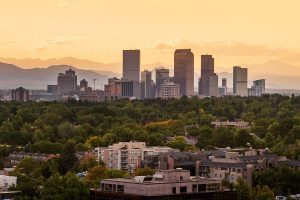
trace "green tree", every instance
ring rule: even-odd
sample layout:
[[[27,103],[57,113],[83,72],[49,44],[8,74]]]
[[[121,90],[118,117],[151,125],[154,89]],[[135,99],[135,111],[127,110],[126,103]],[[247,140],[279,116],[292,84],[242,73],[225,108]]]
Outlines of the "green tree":
[[[138,168],[135,173],[135,176],[145,176],[149,175],[152,176],[155,172],[155,170],[147,167],[145,168]]]
[[[69,141],[65,144],[64,149],[64,150],[59,160],[59,170],[61,174],[66,174],[69,170],[73,169],[74,165],[78,162],[78,158],[76,156],[75,146],[75,142],[73,141]]]
[[[261,187],[262,186],[257,185],[253,190],[253,200],[274,200],[275,198],[273,191],[272,190],[271,191],[269,187],[265,185]]]
[[[41,192],[40,197],[41,200],[50,200],[54,199],[65,200],[88,200],[89,198],[89,191],[87,185],[83,182],[78,179],[75,175],[71,173],[67,173],[66,175],[62,176],[61,176],[57,174],[51,177],[44,182],[43,185]]]
[[[168,146],[173,148],[178,149],[181,151],[182,151],[189,146],[190,146],[185,140],[185,138],[181,136],[177,136],[174,141],[169,142],[168,145]]]
[[[237,194],[238,200],[252,200],[252,191],[250,186],[244,179],[240,178],[238,178],[237,183],[235,186],[235,188],[237,192]]]

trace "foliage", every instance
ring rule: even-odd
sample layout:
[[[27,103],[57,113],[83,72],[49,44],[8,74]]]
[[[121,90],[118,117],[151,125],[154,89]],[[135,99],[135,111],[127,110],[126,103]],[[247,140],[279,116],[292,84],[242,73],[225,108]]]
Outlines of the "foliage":
[[[137,176],[145,176],[149,175],[152,176],[155,172],[155,170],[147,167],[145,168],[138,168],[135,173],[134,175]]]
[[[244,179],[240,178],[238,178],[237,183],[235,186],[235,188],[237,192],[237,194],[238,200],[252,200],[252,190],[250,186]]]

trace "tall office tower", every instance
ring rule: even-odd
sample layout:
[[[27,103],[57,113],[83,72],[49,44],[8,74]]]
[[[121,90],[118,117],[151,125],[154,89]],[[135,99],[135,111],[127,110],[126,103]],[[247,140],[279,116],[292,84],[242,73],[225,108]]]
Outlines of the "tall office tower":
[[[227,79],[226,78],[222,78],[222,85],[223,86],[219,87],[219,95],[222,96],[227,94]]]
[[[226,78],[222,78],[222,87],[227,87],[227,79]]]
[[[61,73],[60,72],[57,78],[57,84],[59,87],[60,93],[63,94],[68,94],[68,93],[76,90],[77,84],[77,77],[74,70],[70,69],[66,71],[65,74]]]
[[[248,70],[247,68],[243,68],[238,66],[234,66],[233,69],[233,93],[240,96],[248,96],[248,90],[247,86],[248,80]]]
[[[84,79],[80,81],[80,89],[84,89],[82,90],[86,91],[88,87],[88,81],[87,81]]]
[[[29,99],[29,90],[24,89],[23,87],[20,87],[16,89],[11,91],[12,92],[11,97],[12,95],[12,100],[22,102],[27,102]]]
[[[141,99],[146,99],[153,98],[152,91],[152,75],[151,71],[145,70],[141,72]]]
[[[198,91],[199,89],[199,95],[210,96],[218,96],[218,77],[216,73],[214,73],[214,58],[211,56],[213,55],[201,55],[201,77],[199,80],[199,86]]]
[[[163,68],[164,67],[160,67],[155,70],[156,76],[156,96],[158,96],[159,95],[159,91],[162,84],[168,79],[169,79],[169,69]]]
[[[140,50],[123,50],[123,78],[125,79],[134,81],[134,96],[138,98],[140,98],[140,83],[139,85],[140,79]]]
[[[260,95],[265,94],[265,79],[259,79],[261,80],[257,80],[253,81],[253,85],[252,86],[248,91],[249,91],[248,95],[251,96],[262,96]]]
[[[194,94],[194,55],[191,51],[191,49],[176,49],[174,55],[174,80],[175,84],[179,84],[180,86],[180,95],[193,96]]]

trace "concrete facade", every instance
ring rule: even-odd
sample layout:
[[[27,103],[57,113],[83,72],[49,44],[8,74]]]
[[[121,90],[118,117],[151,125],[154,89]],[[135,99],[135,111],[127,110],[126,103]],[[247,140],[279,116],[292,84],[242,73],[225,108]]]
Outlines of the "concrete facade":
[[[194,94],[194,55],[191,50],[192,49],[176,49],[174,53],[174,83],[180,85],[180,95],[193,96]]]
[[[106,179],[101,181],[101,186],[100,190],[108,192],[122,192],[125,194],[129,194],[147,196],[152,196],[173,195],[185,193],[193,193],[204,192],[221,191],[221,180],[215,179],[210,179],[198,177],[191,177],[189,171],[180,169],[175,169],[173,170],[160,170],[155,173],[152,177],[146,177],[142,176],[129,179],[121,179],[123,178],[115,179]]]
[[[248,81],[248,70],[247,68],[243,68],[238,66],[234,66],[233,69],[233,93],[240,96],[248,96],[248,85],[247,87]]]

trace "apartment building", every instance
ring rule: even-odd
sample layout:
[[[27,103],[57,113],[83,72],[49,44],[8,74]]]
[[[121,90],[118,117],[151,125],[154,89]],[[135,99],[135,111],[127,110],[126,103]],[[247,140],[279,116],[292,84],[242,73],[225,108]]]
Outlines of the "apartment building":
[[[105,162],[108,168],[115,169],[124,170],[133,173],[136,169],[140,167],[140,165],[141,161],[146,157],[144,156],[152,155],[156,155],[159,153],[163,153],[170,152],[174,149],[167,147],[147,147],[145,142],[120,142],[107,147],[99,147],[95,149],[96,154],[97,152],[97,157]]]

